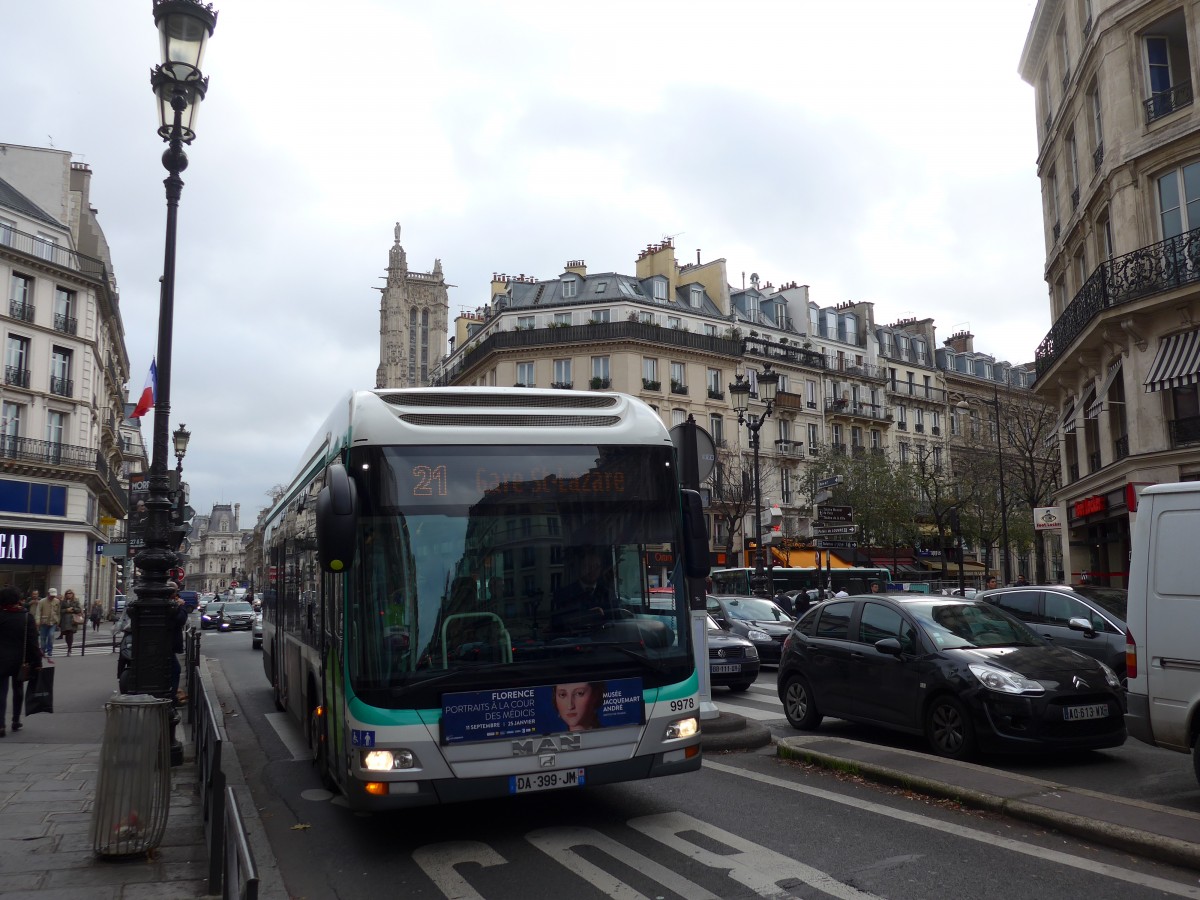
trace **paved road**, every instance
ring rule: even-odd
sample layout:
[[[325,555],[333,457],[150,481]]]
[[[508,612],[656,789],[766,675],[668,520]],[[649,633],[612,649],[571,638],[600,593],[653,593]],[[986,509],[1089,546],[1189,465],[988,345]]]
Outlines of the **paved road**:
[[[1046,755],[1030,757],[990,756],[980,761],[1003,770],[1069,785],[1143,800],[1200,813],[1200,787],[1194,777],[1191,757],[1149,746],[1131,738],[1120,748],[1052,756]],[[777,738],[801,734],[787,723],[776,690],[776,668],[764,669],[749,693],[737,694],[722,688],[714,688],[713,700],[720,709],[740,714],[765,724]],[[817,733],[924,752],[926,747],[922,739],[835,719],[826,718]]]
[[[698,898],[705,897],[896,897],[1016,898],[1200,896],[1194,875],[1000,817],[972,812],[775,758],[770,751],[711,756],[696,775],[501,801],[415,810],[404,815],[355,815],[319,787],[298,729],[274,710],[257,653],[243,634],[205,636],[204,653],[216,658],[235,692],[238,708],[227,722],[242,759],[274,851],[293,895],[311,897],[363,895],[527,900],[529,896]],[[769,716],[771,676],[739,703]]]

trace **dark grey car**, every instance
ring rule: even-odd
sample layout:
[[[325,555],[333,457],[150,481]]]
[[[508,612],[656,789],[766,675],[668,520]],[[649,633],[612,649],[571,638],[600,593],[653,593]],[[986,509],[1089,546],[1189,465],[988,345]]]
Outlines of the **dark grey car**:
[[[1057,645],[1068,647],[1100,660],[1113,669],[1124,682],[1126,678],[1126,638],[1127,592],[1123,589],[1095,586],[1035,585],[1000,588],[982,592],[979,598],[995,605],[1029,625],[1036,633]]]

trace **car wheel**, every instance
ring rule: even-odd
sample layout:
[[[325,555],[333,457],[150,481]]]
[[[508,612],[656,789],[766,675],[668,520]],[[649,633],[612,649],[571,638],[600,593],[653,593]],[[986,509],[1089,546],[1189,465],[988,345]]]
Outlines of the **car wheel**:
[[[785,688],[784,697],[785,714],[790,724],[795,728],[801,730],[813,730],[818,727],[823,717],[819,712],[813,698],[810,685],[803,676],[796,675],[790,678]]]
[[[748,690],[754,682],[750,681],[728,685],[731,692],[744,692]]]
[[[943,695],[936,698],[930,705],[926,713],[925,726],[926,738],[932,750],[938,755],[955,759],[965,759],[971,757],[975,750],[975,737],[972,723],[964,706],[955,697]]]

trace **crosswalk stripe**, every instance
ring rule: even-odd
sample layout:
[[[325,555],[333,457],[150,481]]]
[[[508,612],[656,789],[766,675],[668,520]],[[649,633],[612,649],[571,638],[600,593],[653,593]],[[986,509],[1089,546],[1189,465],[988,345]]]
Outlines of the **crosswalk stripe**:
[[[774,710],[770,710],[716,701],[719,710],[734,713],[758,721],[771,721],[785,719],[784,713],[781,706]]]

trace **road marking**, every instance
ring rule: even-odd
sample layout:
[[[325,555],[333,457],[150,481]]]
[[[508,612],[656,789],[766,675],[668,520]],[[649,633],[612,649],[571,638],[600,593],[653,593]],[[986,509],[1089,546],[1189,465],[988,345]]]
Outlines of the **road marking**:
[[[461,863],[472,863],[485,867],[507,864],[507,860],[485,843],[473,841],[455,841],[423,846],[414,851],[413,858],[448,900],[485,900],[457,870],[456,866]]]
[[[782,709],[774,710],[769,710],[718,701],[714,701],[720,710],[738,714],[746,718],[761,721],[772,721],[786,719]]]
[[[1200,888],[1141,873],[1001,836],[893,808],[870,801],[849,797],[761,773],[753,772],[704,759],[704,768],[756,781],[774,787],[792,791],[967,839],[1097,874],[1182,897],[1200,898]]]
[[[292,756],[293,760],[302,760],[307,761],[312,759],[312,752],[302,732],[293,722],[288,714],[284,712],[266,713],[264,717],[271,726]]]

